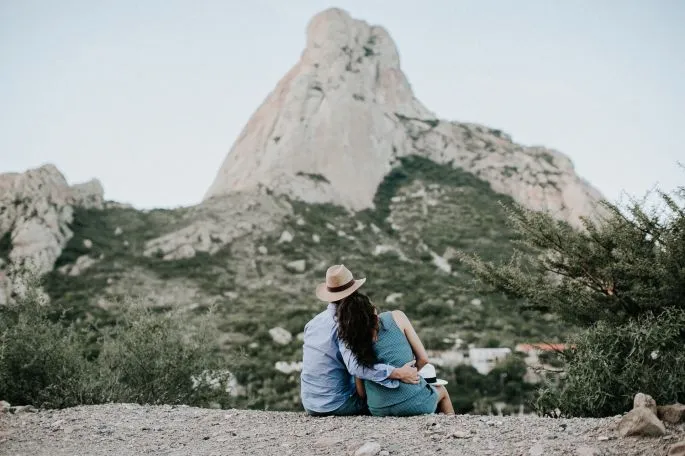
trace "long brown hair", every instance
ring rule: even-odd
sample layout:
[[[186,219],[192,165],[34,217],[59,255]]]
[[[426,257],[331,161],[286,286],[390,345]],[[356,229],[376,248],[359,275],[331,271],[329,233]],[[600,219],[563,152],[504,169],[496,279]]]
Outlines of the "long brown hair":
[[[376,355],[373,347],[374,339],[374,333],[378,328],[378,319],[376,313],[375,308],[367,296],[358,292],[354,293],[337,303],[336,315],[338,327],[338,336],[352,352],[356,357],[359,364],[366,367],[371,367],[376,361]]]

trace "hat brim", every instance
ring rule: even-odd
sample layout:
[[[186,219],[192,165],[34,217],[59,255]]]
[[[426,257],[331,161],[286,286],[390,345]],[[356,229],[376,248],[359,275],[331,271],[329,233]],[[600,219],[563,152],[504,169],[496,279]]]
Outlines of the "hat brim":
[[[316,295],[319,300],[326,302],[333,302],[338,301],[350,295],[360,288],[365,282],[367,278],[364,278],[355,280],[352,286],[342,291],[338,292],[329,292],[325,283],[319,284],[316,289]]]
[[[448,381],[441,379],[436,379],[436,381],[432,383],[428,383],[428,385],[435,386],[443,386],[448,384]]]

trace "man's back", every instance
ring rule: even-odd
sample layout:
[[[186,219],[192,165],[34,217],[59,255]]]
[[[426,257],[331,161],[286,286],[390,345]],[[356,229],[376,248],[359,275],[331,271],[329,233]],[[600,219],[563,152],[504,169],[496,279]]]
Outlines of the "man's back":
[[[303,354],[303,369],[301,373],[301,397],[303,405],[307,410],[318,412],[329,412],[338,408],[354,393],[355,389],[353,378],[348,372],[338,347],[337,326],[335,320],[335,304],[329,304],[327,309],[316,316],[305,326]]]

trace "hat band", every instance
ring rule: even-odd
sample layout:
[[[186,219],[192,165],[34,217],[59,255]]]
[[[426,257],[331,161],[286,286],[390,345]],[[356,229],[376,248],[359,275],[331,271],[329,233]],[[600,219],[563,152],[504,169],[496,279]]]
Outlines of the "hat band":
[[[437,377],[424,377],[425,381],[428,383],[436,383],[437,379]]]
[[[334,293],[343,291],[349,288],[354,285],[355,281],[354,277],[352,280],[345,284],[340,286],[335,287],[331,287],[327,286],[327,290],[330,292]]]

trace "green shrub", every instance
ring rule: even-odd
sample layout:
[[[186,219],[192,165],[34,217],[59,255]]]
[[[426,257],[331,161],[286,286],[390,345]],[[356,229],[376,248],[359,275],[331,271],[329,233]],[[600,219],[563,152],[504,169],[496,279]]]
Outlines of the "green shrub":
[[[232,376],[223,367],[224,358],[217,353],[215,328],[210,324],[211,316],[206,314],[189,326],[186,315],[175,313],[161,314],[139,309],[139,303],[127,302],[128,309],[112,326],[99,329],[92,325],[89,329],[80,329],[65,320],[64,314],[55,315],[52,306],[47,304],[34,282],[29,282],[25,293],[14,303],[0,308],[0,397],[14,404],[29,404],[49,408],[57,408],[114,401],[119,402],[182,404],[205,406],[213,402],[227,407],[232,400],[225,387]]]
[[[64,407],[94,402],[97,388],[93,384],[93,365],[86,359],[86,344],[82,333],[51,320],[50,310],[36,287],[29,286],[25,293],[18,297],[16,302],[0,308],[0,397],[14,404],[24,404],[28,403],[49,407]]]
[[[631,408],[634,395],[639,391],[652,395],[658,404],[685,402],[685,309],[668,309],[659,315],[648,314],[617,327],[605,322],[601,322],[574,338],[575,349],[568,352],[568,367],[565,380],[560,386],[548,385],[542,389],[536,405],[539,410],[546,412],[557,408],[569,415],[605,416],[618,414]]]
[[[129,309],[118,321],[108,335],[104,337],[99,362],[103,374],[111,377],[102,380],[109,383],[113,401],[155,404],[184,404],[207,405],[211,401],[229,403],[225,390],[232,375],[222,365],[222,359],[215,344],[217,334],[206,318],[201,319],[196,326],[190,327],[181,315],[172,313],[160,314],[136,307],[134,303],[129,303]]]
[[[567,355],[567,370],[564,381],[544,386],[537,403],[541,413],[558,407],[564,415],[603,416],[622,412],[630,408],[632,395],[640,391],[650,394],[660,403],[685,400],[685,300],[685,204],[685,187],[681,187],[672,195],[659,192],[663,205],[649,208],[637,201],[624,208],[604,202],[601,220],[583,220],[584,229],[578,230],[545,214],[514,206],[510,213],[510,222],[520,235],[526,250],[515,254],[510,263],[498,264],[462,252],[460,258],[482,282],[494,290],[522,300],[524,309],[547,313],[553,312],[568,324],[577,325],[582,329],[573,342],[578,346]]]

